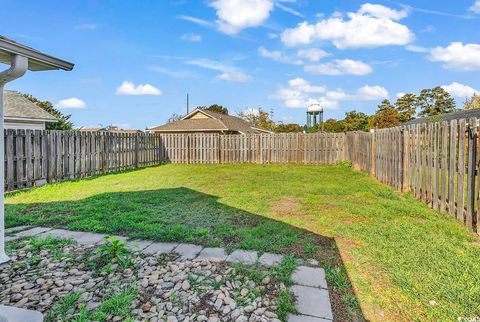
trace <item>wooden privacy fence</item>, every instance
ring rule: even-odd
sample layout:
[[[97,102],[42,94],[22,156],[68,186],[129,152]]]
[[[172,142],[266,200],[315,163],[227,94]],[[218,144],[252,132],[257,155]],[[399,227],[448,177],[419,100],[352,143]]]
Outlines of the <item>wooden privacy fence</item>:
[[[313,164],[332,163],[345,159],[345,134],[326,133],[306,134],[261,134],[239,135],[197,134],[160,134],[138,133],[133,134],[100,132],[67,131],[11,130],[5,130],[5,190],[10,191],[62,180],[85,177],[169,162],[174,163],[295,163]]]
[[[140,133],[132,134],[101,132],[61,131],[5,130],[5,189],[9,191],[68,179],[85,177],[169,162],[174,163],[277,163],[330,164],[345,160],[351,161],[354,168],[368,172],[380,181],[402,191],[411,191],[413,195],[437,210],[449,213],[473,231],[477,231],[480,224],[480,142],[477,118],[425,123],[367,132],[351,132],[345,133],[220,135],[216,134],[156,134]]]
[[[380,181],[403,191],[411,191],[414,196],[426,203],[434,209],[450,214],[473,231],[478,232],[480,212],[480,174],[480,147],[478,121],[475,117],[468,120],[464,119],[448,121],[424,123],[381,130],[371,133],[364,133],[355,132],[347,133],[347,157],[355,168],[369,172]]]

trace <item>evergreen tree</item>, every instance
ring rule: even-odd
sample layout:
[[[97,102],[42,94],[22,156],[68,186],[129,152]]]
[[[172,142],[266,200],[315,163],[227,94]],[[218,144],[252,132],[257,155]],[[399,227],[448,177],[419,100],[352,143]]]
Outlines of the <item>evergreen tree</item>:
[[[407,93],[402,96],[403,97],[398,98],[395,104],[395,107],[399,115],[399,118],[400,122],[405,122],[409,121],[413,119],[416,113],[417,99],[418,99],[416,95],[411,93]]]
[[[70,120],[72,115],[66,115],[60,112],[59,110],[55,109],[52,103],[48,101],[41,101],[29,94],[23,94],[23,96],[56,118],[57,118],[58,122],[56,123],[46,123],[46,130],[73,130],[73,124]]]
[[[436,87],[432,89],[423,89],[418,97],[416,106],[417,105],[419,109],[419,116],[428,117],[447,113],[452,112],[456,110],[455,106],[455,102],[448,92],[446,92],[442,87]]]

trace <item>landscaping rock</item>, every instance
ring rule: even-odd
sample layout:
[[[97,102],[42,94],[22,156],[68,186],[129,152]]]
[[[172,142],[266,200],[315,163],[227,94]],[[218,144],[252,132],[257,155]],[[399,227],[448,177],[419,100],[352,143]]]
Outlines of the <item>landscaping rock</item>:
[[[96,247],[82,243],[60,244],[56,247],[35,251],[28,249],[28,240],[13,242],[23,246],[14,249],[12,260],[8,265],[0,267],[0,304],[35,310],[45,314],[55,309],[57,303],[66,296],[77,294],[75,299],[69,307],[62,309],[62,320],[72,320],[78,317],[80,309],[84,307],[91,312],[98,310],[114,294],[121,296],[130,290],[134,290],[129,317],[136,321],[205,322],[250,321],[277,322],[277,301],[276,297],[283,285],[266,276],[258,285],[248,276],[242,275],[231,265],[222,261],[228,255],[216,248],[204,249],[186,244],[154,243],[145,246],[145,252],[132,252],[127,256],[130,263],[126,268],[124,262],[117,260],[105,263],[105,254],[99,254]],[[230,261],[256,262],[257,252],[238,251],[230,255]],[[98,241],[99,236],[53,229],[53,235],[81,237],[92,242]],[[123,321],[127,317],[119,315],[107,316],[107,321]],[[36,230],[35,233],[47,235],[48,231]],[[180,256],[173,254],[161,254],[172,251]],[[199,253],[200,257],[192,259]]]

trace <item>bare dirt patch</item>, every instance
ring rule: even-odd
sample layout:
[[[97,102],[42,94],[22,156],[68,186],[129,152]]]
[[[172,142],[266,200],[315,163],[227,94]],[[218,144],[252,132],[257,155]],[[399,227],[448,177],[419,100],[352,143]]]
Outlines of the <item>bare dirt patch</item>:
[[[292,216],[298,217],[299,216],[304,216],[304,213],[300,210],[302,209],[302,205],[298,197],[289,196],[288,197],[284,197],[279,200],[274,201],[271,206],[270,210],[283,217]]]

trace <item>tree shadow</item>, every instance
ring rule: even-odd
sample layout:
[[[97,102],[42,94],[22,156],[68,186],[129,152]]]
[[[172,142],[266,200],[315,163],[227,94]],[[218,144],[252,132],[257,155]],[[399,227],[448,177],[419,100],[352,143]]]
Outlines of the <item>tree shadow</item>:
[[[221,246],[230,249],[246,249],[283,254],[305,259],[312,258],[318,260],[326,270],[335,321],[362,321],[364,318],[357,301],[336,243],[333,238],[313,233],[286,223],[230,206],[219,202],[218,197],[183,187],[178,188],[123,192],[103,193],[79,200],[30,204],[19,203],[6,205],[6,227],[22,225],[40,225],[73,230],[88,231],[161,241],[171,241],[200,244],[208,246]]]

